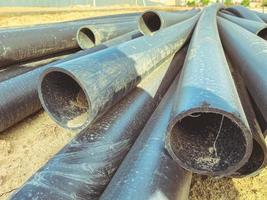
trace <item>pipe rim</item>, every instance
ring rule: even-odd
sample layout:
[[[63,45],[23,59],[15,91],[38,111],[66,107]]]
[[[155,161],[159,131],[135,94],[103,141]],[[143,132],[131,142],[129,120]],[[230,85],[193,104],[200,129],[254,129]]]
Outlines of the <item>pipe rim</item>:
[[[63,68],[57,67],[51,67],[43,72],[39,79],[38,84],[38,95],[43,108],[48,114],[50,118],[62,127],[67,129],[74,130],[82,130],[87,127],[87,126],[90,122],[90,114],[92,113],[92,109],[90,97],[88,95],[84,86],[83,85],[76,76],[67,70]],[[46,97],[45,98],[42,91],[43,91],[42,85],[43,87],[43,82],[48,75],[51,75],[51,73],[61,73],[62,75],[67,77],[73,81],[81,90],[84,95],[87,106],[88,106],[86,112],[83,113],[85,118],[83,118],[82,122],[77,125],[72,125],[72,124],[68,122],[72,120],[64,122],[65,121],[61,119],[63,118],[58,117],[52,112],[50,112],[54,109],[51,109],[47,102]]]
[[[262,39],[267,40],[267,26],[259,30],[256,34],[257,35],[262,38]]]
[[[152,35],[156,32],[161,30],[163,26],[164,21],[161,16],[157,11],[149,10],[150,11],[146,11],[139,17],[138,24],[138,28],[142,34],[147,35]],[[148,19],[151,14],[153,18],[147,20],[150,20],[150,24],[152,19],[155,20],[156,20],[156,26],[154,27],[149,27],[144,19],[144,16],[145,18],[147,14]]]
[[[253,168],[253,170],[249,170],[242,168],[246,166],[247,165],[242,166],[236,173],[232,174],[232,176],[230,177],[239,178],[248,177],[252,177],[257,175],[265,168],[262,168],[266,165],[267,153],[266,145],[259,141],[255,138],[253,138],[253,148],[251,156],[248,161],[249,162],[251,157],[254,155],[258,156],[260,154],[262,156],[262,160],[259,163],[256,168]],[[258,150],[262,151],[259,153],[256,149],[256,154],[253,154],[255,149],[255,146],[257,146]],[[241,170],[244,170],[242,173]]]
[[[80,48],[84,50],[89,49],[99,44],[100,44],[100,38],[99,33],[96,28],[92,25],[90,26],[83,26],[79,28],[76,34],[76,40]]]
[[[249,128],[237,117],[232,113],[226,112],[226,111],[215,108],[194,108],[182,113],[177,116],[170,122],[166,136],[166,139],[165,146],[167,150],[173,159],[175,161],[183,168],[198,174],[204,175],[217,176],[221,177],[228,176],[232,174],[242,167],[248,160],[249,159],[252,152],[252,135]],[[172,147],[171,141],[172,131],[171,131],[177,123],[186,117],[195,113],[202,113],[206,114],[207,113],[223,115],[223,116],[228,118],[232,122],[242,131],[246,146],[245,150],[244,155],[241,160],[233,166],[229,166],[226,170],[220,171],[211,171],[199,170],[189,166],[185,164],[185,162],[179,159],[175,153]]]

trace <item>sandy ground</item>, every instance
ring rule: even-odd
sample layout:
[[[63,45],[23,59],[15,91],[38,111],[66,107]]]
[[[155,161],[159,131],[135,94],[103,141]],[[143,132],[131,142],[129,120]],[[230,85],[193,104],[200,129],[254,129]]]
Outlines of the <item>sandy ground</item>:
[[[25,120],[19,124],[0,134],[0,200],[7,199],[10,194],[19,187],[50,158],[75,136],[75,133],[70,132],[63,129],[58,126],[49,118],[47,114],[42,111]],[[267,168],[261,174],[254,178],[232,179],[217,179],[194,175],[190,194],[190,200],[226,200],[230,199],[251,200],[267,200]],[[130,8],[126,6],[124,10],[116,8],[113,9],[91,10],[87,8],[76,8],[72,8],[73,11],[60,9],[41,9],[25,8],[21,9],[15,8],[10,9],[4,8],[0,8],[0,27],[27,25],[41,23],[54,22],[110,14],[115,14],[123,12],[133,12],[145,10],[143,8]],[[23,10],[23,14],[17,12]]]

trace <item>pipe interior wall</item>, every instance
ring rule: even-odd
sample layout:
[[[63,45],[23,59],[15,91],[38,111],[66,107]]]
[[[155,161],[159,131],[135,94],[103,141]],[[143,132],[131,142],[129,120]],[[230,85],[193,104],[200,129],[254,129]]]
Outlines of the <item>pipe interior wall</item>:
[[[81,199],[98,199],[101,194],[115,172],[145,125],[147,121],[182,66],[186,52],[186,48],[184,48],[174,56],[168,57],[162,65],[139,84],[130,94],[117,104],[106,114],[89,128],[81,132],[34,175],[15,193],[11,199],[27,199],[30,194],[32,198],[39,199],[65,199],[72,198],[73,195]]]
[[[173,26],[167,28],[159,32],[153,36],[144,36],[128,42],[112,47],[91,55],[81,57],[72,62],[71,61],[53,66],[42,73],[38,88],[38,93],[43,107],[47,111],[51,118],[61,126],[65,128],[74,129],[83,129],[90,125],[95,120],[100,117],[112,106],[125,96],[146,76],[156,69],[159,63],[163,61],[165,57],[180,49],[189,38],[198,19],[198,16],[195,17]]]
[[[196,173],[214,176],[226,176],[231,174],[244,165],[250,157],[252,150],[252,135],[243,109],[228,65],[225,57],[217,28],[216,16],[218,11],[223,8],[220,4],[215,4],[204,9],[197,24],[192,37],[178,87],[177,87],[175,99],[173,106],[173,115],[170,123],[166,141],[166,146],[168,151],[175,161],[181,166],[186,169]]]

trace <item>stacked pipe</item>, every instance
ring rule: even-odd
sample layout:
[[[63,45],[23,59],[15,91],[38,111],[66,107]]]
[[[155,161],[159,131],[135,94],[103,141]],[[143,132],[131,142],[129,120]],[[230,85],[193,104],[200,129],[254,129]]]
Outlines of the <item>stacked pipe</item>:
[[[222,4],[214,4],[200,11],[195,9],[183,12],[160,12],[155,10],[137,14],[103,18],[93,24],[79,25],[75,33],[75,41],[83,50],[43,66],[24,72],[19,71],[13,74],[12,69],[0,82],[0,90],[5,97],[0,96],[1,131],[9,127],[43,107],[48,114],[56,123],[65,128],[79,131],[78,135],[43,166],[17,191],[12,195],[11,199],[135,199],[188,199],[192,173],[221,177],[241,178],[258,174],[267,165],[267,148],[263,135],[267,126],[267,88],[265,79],[267,58],[266,25],[260,15],[246,8],[236,6],[226,9]],[[110,23],[101,23],[109,19]]]

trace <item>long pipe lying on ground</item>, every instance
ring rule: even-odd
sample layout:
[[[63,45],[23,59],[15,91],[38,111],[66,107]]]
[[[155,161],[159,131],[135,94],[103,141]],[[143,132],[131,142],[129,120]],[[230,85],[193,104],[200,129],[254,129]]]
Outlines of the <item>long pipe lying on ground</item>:
[[[176,23],[178,23],[188,19],[196,15],[199,11],[198,9],[195,9],[181,13],[179,12],[173,12],[153,11],[147,11],[142,14],[140,16],[138,24],[140,32],[144,34],[145,35],[150,35],[157,31],[172,25]]]
[[[69,61],[107,48],[139,37],[143,34],[137,31],[132,32],[124,35],[87,50],[78,52],[65,58],[55,62],[36,69],[32,70],[28,72],[4,81],[0,83],[0,122],[0,132],[6,129],[20,121],[25,118],[41,109],[41,104],[38,97],[37,86],[39,77],[43,71],[53,65]]]
[[[29,195],[34,199],[71,199],[75,198],[82,199],[98,199],[101,194],[131,147],[159,102],[182,66],[186,53],[186,49],[182,49],[174,58],[172,56],[163,62],[160,67],[153,72],[136,87],[132,92],[116,105],[100,119],[93,124],[90,128],[85,130],[80,133],[58,153],[51,159],[16,192],[11,199],[17,199],[21,200],[28,199]]]
[[[267,22],[267,14],[258,12],[256,11],[253,12],[257,14],[256,15],[260,17],[266,24]]]
[[[225,49],[230,58],[230,59],[234,66],[238,67],[239,71],[243,78],[249,91],[264,117],[267,122],[267,78],[266,80],[267,68],[266,64],[267,62],[267,45],[266,41],[235,24],[222,18],[218,17],[218,21],[221,38]]]
[[[191,34],[199,15],[190,19],[159,32],[153,36],[144,36],[129,42],[112,47],[91,55],[81,57],[72,61],[56,65],[46,70],[41,76],[38,88],[38,93],[43,107],[47,111],[51,118],[61,126],[65,128],[74,129],[84,129],[94,120],[99,117],[122,98],[128,94],[140,81],[143,78],[157,68],[158,64],[164,60],[166,56],[168,56],[181,48],[188,39]]]
[[[167,134],[166,145],[168,151],[175,161],[181,166],[186,169],[196,173],[215,176],[226,176],[231,174],[240,168],[246,163],[250,156],[252,151],[252,137],[246,117],[244,112],[222,48],[217,28],[216,17],[218,10],[222,8],[221,4],[214,4],[204,10],[199,20],[192,37],[183,69],[181,75],[175,98],[172,117]]]
[[[256,14],[254,12],[243,6],[231,6],[233,7],[229,7],[225,10],[227,10],[233,13],[237,16],[247,19],[263,23],[265,22]]]
[[[78,44],[76,40],[76,34],[78,29],[82,26],[88,25],[103,24],[114,24],[124,22],[133,22],[137,23],[137,15],[131,16],[124,15],[119,18],[109,18],[90,20],[85,20],[66,22],[52,24],[40,25],[28,27],[15,28],[9,29],[0,29],[0,67],[39,57],[72,49],[77,49],[79,48]]]
[[[171,115],[173,96],[178,80],[178,76],[153,114],[133,146],[122,163],[104,192],[100,198],[102,200],[108,200],[112,199],[121,200],[130,200],[138,198],[140,200],[156,199],[181,200],[187,200],[188,198],[192,174],[178,166],[176,162],[172,160],[165,150],[164,145],[165,135]]]
[[[240,74],[236,68],[236,66],[232,66],[230,61],[229,60],[229,65],[231,69],[232,74],[235,81],[240,99],[246,115],[253,137],[253,146],[252,153],[247,163],[239,169],[233,174],[231,176],[236,178],[249,177],[258,175],[263,169],[266,166],[267,162],[267,147],[264,139],[263,134],[256,117],[247,89],[242,78]]]
[[[52,55],[39,58],[38,60],[16,64],[2,68],[1,70],[0,68],[0,82],[7,80],[20,75],[24,73],[28,72],[37,68],[62,59],[73,54],[74,53],[78,51],[72,50],[71,51],[67,51]]]
[[[76,37],[77,42],[80,48],[82,49],[86,49],[91,48],[96,45],[98,45],[104,42],[112,39],[119,36],[135,30],[136,28],[137,30],[137,24],[136,20],[131,22],[119,23],[109,24],[89,25],[80,27],[77,32]]]
[[[252,20],[248,20],[246,19],[233,16],[222,13],[221,13],[218,15],[230,21],[235,23],[249,31],[253,33],[266,40],[267,40],[267,25],[266,23],[258,22]]]

